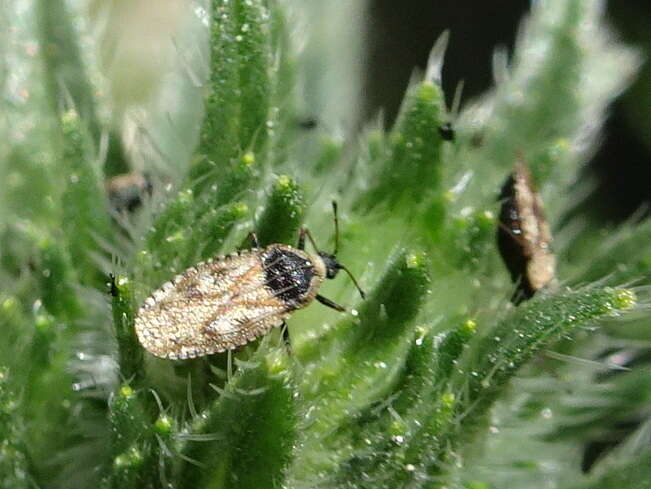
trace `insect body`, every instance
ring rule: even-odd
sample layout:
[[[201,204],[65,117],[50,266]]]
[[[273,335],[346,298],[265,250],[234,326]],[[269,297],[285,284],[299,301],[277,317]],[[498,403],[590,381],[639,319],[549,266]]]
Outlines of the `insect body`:
[[[182,359],[206,355],[237,348],[268,332],[271,328],[282,325],[291,312],[306,306],[315,299],[327,306],[343,312],[344,308],[319,295],[317,291],[325,278],[334,278],[341,269],[351,273],[335,259],[337,245],[332,255],[321,251],[314,254],[305,252],[305,236],[316,247],[307,229],[301,229],[297,248],[280,244],[273,244],[263,248],[256,247],[206,261],[191,267],[155,291],[140,308],[135,319],[136,332],[141,344],[154,355],[165,358]],[[363,298],[363,293],[352,276],[354,282]],[[257,237],[251,235],[257,246]]]
[[[523,162],[518,162],[513,172],[504,184],[500,195],[501,205],[497,239],[500,252],[514,282],[518,284],[512,300],[516,304],[531,297],[539,290],[556,283],[555,275],[556,263],[551,247],[552,238],[550,228],[544,215],[542,201],[535,189],[529,171]]]
[[[151,196],[153,189],[152,182],[148,176],[136,173],[128,173],[112,177],[106,184],[106,188],[111,206],[117,213],[132,213],[142,205],[146,196]]]

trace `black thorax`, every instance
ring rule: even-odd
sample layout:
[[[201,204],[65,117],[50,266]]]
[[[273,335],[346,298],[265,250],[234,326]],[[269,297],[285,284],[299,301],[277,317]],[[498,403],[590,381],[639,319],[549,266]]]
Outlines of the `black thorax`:
[[[266,250],[263,254],[262,262],[265,275],[265,284],[275,296],[285,302],[302,302],[310,287],[311,281],[316,274],[312,263],[299,255],[290,251],[273,247]]]

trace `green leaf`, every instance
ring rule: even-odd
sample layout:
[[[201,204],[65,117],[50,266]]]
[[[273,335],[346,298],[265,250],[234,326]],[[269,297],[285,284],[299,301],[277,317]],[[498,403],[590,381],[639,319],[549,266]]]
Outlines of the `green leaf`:
[[[257,224],[257,235],[262,246],[274,243],[291,243],[295,241],[298,234],[298,229],[302,221],[304,206],[304,197],[298,184],[287,175],[281,175],[274,182],[264,210]]]
[[[442,140],[438,130],[442,122],[442,111],[443,97],[439,86],[429,81],[424,81],[411,87],[406,96],[398,121],[389,138],[390,143],[384,160],[376,171],[376,180],[368,193],[361,200],[369,207],[382,202],[393,207],[399,202],[405,204],[405,199],[412,205],[426,205],[425,218],[428,225],[433,229],[439,228],[444,216],[443,203],[440,190],[441,180],[441,148]]]
[[[362,306],[357,316],[341,321],[328,339],[324,338],[314,345],[315,351],[297,350],[301,363],[305,365],[300,386],[302,397],[307,404],[305,408],[308,413],[299,426],[301,451],[297,453],[289,473],[290,487],[317,487],[318,483],[325,487],[334,482],[345,466],[340,465],[352,456],[352,442],[359,421],[395,388],[405,364],[405,359],[414,335],[412,324],[426,297],[429,282],[425,258],[419,255],[400,253],[390,265],[375,291]]]
[[[122,384],[112,398],[109,407],[109,418],[112,432],[111,443],[112,458],[109,466],[104,469],[107,473],[104,483],[107,488],[125,488],[154,487],[158,486],[161,478],[158,468],[159,446],[154,436],[151,410],[147,408],[148,403],[144,398],[152,394],[145,391],[134,391],[129,384]]]
[[[451,391],[457,394],[457,413],[464,418],[464,431],[471,433],[473,425],[482,424],[484,415],[507,383],[522,366],[544,347],[559,339],[569,336],[579,328],[601,318],[619,314],[637,304],[635,294],[629,289],[596,288],[575,292],[567,292],[563,294],[529,302],[515,310],[504,318],[473,345],[473,349],[467,353],[451,382]]]
[[[245,189],[255,174],[249,165],[240,165],[234,161],[249,151],[253,152],[258,160],[264,160],[263,153],[267,139],[268,122],[273,123],[270,112],[270,98],[273,85],[272,71],[270,14],[263,0],[239,1],[213,0],[212,5],[210,92],[206,100],[206,112],[202,127],[198,152],[203,155],[193,170],[193,180],[202,188],[209,186],[203,177],[219,172],[219,183],[215,200],[217,204],[223,204]]]
[[[95,165],[91,154],[92,143],[84,132],[79,116],[71,110],[62,117],[64,150],[62,158],[67,164],[66,172],[67,182],[62,197],[62,218],[63,230],[69,241],[69,252],[74,259],[73,264],[78,273],[82,284],[100,287],[104,284],[104,276],[99,270],[99,258],[103,255],[99,249],[101,244],[111,243],[111,223],[109,218],[108,205],[101,180],[101,173],[99,167]]]
[[[192,463],[185,464],[178,480],[181,488],[208,487],[213,488],[250,488],[271,487],[282,484],[285,469],[292,457],[295,443],[297,417],[293,385],[287,356],[278,348],[269,349],[263,346],[242,366],[225,387],[221,396],[211,407],[191,424],[191,432],[180,435],[182,441],[180,452]]]
[[[22,402],[15,391],[9,371],[4,366],[0,371],[0,436],[2,440],[0,444],[0,450],[2,454],[0,458],[0,484],[7,489],[21,489],[25,487],[35,487],[35,482],[30,473],[29,461],[27,450],[24,444],[24,420],[19,410]]]

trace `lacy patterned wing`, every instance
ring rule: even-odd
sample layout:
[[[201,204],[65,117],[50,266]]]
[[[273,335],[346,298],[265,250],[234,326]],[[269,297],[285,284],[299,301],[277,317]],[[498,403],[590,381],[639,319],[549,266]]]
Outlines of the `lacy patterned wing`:
[[[145,302],[138,312],[135,323],[138,337],[142,345],[154,355],[166,358],[184,359],[233,349],[245,344],[263,334],[273,327],[281,324],[291,308],[267,287],[258,249],[253,249],[201,263],[188,269],[154,292]]]

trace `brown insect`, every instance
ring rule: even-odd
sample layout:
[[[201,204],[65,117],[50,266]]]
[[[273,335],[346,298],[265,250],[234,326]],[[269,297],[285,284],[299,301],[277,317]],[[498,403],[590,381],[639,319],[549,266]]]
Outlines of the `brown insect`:
[[[114,176],[105,184],[111,207],[118,213],[130,213],[139,208],[142,204],[145,196],[151,196],[153,188],[150,178],[148,176],[133,172]]]
[[[364,293],[348,269],[337,261],[338,240],[337,204],[333,202],[335,221],[335,249],[332,255],[319,250],[308,230],[303,227],[299,233],[297,249],[289,245],[273,244],[261,249],[254,233],[250,234],[255,247],[205,261],[189,268],[151,294],[140,308],[135,319],[135,327],[138,338],[143,347],[156,356],[173,359],[185,359],[235,349],[267,333],[271,328],[283,325],[286,318],[294,311],[307,306],[315,299],[325,305],[341,312],[346,309],[317,293],[324,279],[333,279],[341,269],[348,273],[363,299]],[[314,254],[305,251],[306,236],[318,253]]]
[[[534,186],[529,170],[523,162],[519,161],[515,166],[513,173],[508,177],[501,190],[500,199],[502,203],[500,211],[497,238],[498,247],[503,260],[509,270],[513,282],[518,284],[511,301],[517,304],[530,298],[539,290],[555,283],[556,260],[551,248],[552,237],[549,225],[544,215],[542,201]]]

